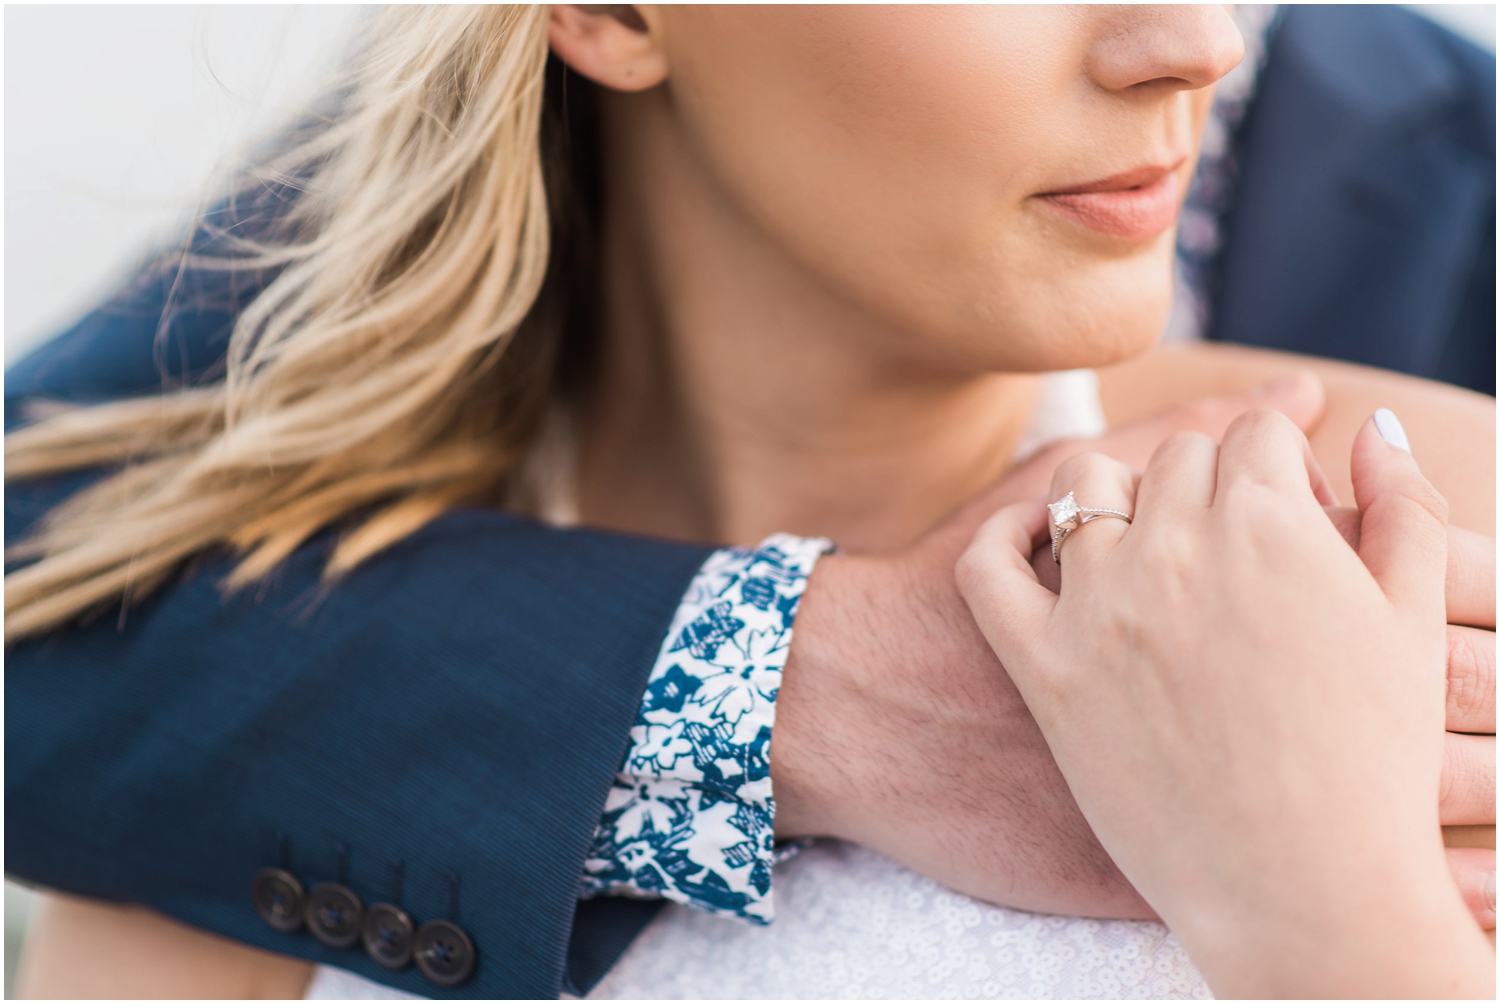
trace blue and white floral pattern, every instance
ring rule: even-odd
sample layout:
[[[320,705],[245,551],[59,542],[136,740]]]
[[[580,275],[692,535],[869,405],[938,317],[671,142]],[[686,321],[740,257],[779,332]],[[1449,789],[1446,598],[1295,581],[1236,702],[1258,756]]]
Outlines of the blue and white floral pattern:
[[[769,754],[777,696],[799,602],[817,558],[833,549],[828,540],[776,534],[753,549],[725,548],[711,555],[692,581],[655,662],[631,736],[632,744],[611,791],[585,867],[584,897],[620,891],[662,897],[715,913],[763,924],[772,921],[771,870],[775,857]]]

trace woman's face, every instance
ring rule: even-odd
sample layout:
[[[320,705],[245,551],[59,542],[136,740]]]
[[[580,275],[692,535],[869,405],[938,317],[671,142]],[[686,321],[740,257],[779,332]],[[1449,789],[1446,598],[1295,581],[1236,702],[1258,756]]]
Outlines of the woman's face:
[[[1240,60],[1243,43],[1225,7],[1031,6],[661,6],[648,15],[665,51],[670,94],[681,123],[719,185],[787,254],[853,301],[908,333],[915,354],[944,366],[1029,371],[1102,364],[1143,351],[1159,333],[1169,309],[1175,218],[1191,174],[1213,83]]]

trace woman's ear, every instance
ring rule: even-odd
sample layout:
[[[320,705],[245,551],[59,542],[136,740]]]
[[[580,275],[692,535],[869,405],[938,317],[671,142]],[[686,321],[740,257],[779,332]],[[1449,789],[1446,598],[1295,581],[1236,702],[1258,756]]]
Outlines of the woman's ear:
[[[645,90],[662,82],[667,76],[666,58],[660,43],[659,26],[653,25],[635,5],[554,4],[552,8],[549,26],[549,40],[553,52],[574,71],[606,87],[621,91]]]

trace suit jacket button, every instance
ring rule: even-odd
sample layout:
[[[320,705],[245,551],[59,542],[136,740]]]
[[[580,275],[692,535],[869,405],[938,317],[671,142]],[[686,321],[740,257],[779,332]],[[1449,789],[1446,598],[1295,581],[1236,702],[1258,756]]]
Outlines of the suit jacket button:
[[[400,969],[409,964],[412,956],[414,925],[410,917],[400,908],[388,903],[380,903],[371,906],[365,913],[361,933],[362,940],[367,953],[379,964],[389,969]]]
[[[309,930],[324,944],[337,948],[351,947],[359,941],[363,908],[361,901],[351,890],[337,883],[321,883],[313,888],[307,898],[304,914]]]
[[[304,891],[299,881],[288,871],[277,868],[264,868],[257,873],[252,884],[252,900],[259,914],[270,927],[281,932],[294,932],[303,925]]]
[[[473,970],[476,955],[474,947],[468,936],[460,927],[448,921],[436,920],[424,924],[417,932],[413,949],[413,954],[418,968],[431,982],[444,987],[455,986],[465,981]]]

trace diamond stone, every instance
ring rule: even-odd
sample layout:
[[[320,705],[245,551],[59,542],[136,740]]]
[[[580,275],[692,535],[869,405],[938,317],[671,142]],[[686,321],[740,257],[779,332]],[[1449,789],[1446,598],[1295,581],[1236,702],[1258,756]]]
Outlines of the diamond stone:
[[[1053,521],[1055,526],[1065,526],[1075,521],[1078,515],[1079,509],[1072,492],[1069,492],[1064,498],[1047,506],[1052,516]]]

